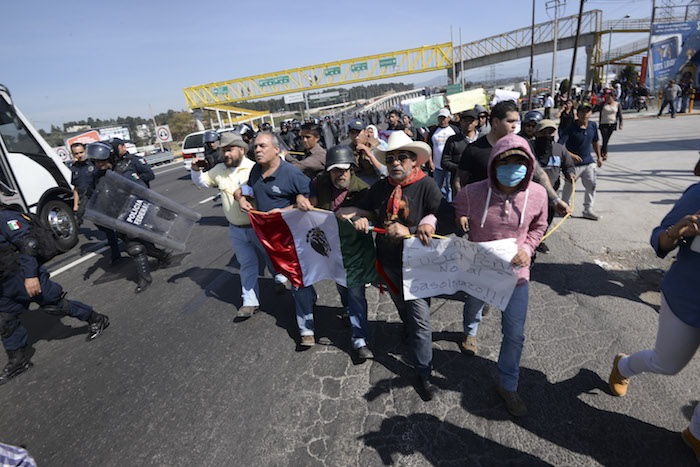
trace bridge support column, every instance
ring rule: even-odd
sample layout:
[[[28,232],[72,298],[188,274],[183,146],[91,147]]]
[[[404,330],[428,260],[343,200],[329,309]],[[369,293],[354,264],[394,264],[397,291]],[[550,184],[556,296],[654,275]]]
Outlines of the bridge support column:
[[[586,90],[591,89],[593,80],[593,73],[596,71],[591,67],[594,51],[594,46],[590,45],[585,48],[586,52],[585,79],[585,86]]]
[[[192,114],[195,124],[197,128],[197,131],[201,131],[205,130],[205,128],[203,122],[203,110],[198,108],[199,109],[193,109]]]

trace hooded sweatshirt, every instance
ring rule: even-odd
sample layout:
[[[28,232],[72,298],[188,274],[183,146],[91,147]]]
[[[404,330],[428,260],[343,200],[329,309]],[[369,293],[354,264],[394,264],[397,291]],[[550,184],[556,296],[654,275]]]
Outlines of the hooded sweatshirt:
[[[488,163],[488,178],[465,186],[453,201],[457,219],[465,215],[469,220],[469,240],[475,242],[483,242],[511,238],[515,238],[517,246],[531,256],[547,229],[548,200],[546,191],[541,185],[532,182],[536,161],[526,140],[514,134],[510,134],[498,140],[492,151]],[[494,164],[500,154],[517,147],[529,156],[527,175],[514,192],[508,195],[500,191],[497,186]],[[518,286],[530,280],[530,271],[528,267],[521,267],[517,272],[519,277]]]

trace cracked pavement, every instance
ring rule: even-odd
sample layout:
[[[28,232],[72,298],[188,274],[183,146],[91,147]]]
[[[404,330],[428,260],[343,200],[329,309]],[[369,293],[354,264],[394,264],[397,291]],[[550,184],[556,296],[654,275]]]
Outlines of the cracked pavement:
[[[134,272],[131,260],[111,270],[105,257],[82,263],[55,278],[74,297],[109,315],[113,325],[96,342],[84,343],[82,322],[30,312],[23,315],[34,351],[34,368],[0,388],[0,441],[27,447],[41,465],[281,465],[308,466],[367,465],[695,465],[694,455],[682,443],[679,432],[686,427],[697,398],[697,382],[700,369],[697,359],[677,376],[643,375],[634,378],[625,398],[612,398],[606,384],[614,355],[653,347],[659,301],[658,284],[672,259],[657,259],[648,244],[649,234],[688,185],[700,181],[690,173],[697,159],[699,117],[627,120],[623,132],[613,133],[609,161],[600,173],[597,207],[603,218],[597,223],[580,218],[580,207],[547,242],[551,253],[538,256],[533,272],[519,391],[529,408],[529,416],[513,420],[495,391],[497,354],[500,344],[500,312],[491,309],[479,329],[479,355],[467,358],[458,351],[463,326],[459,301],[433,298],[434,381],[441,391],[433,401],[423,402],[412,385],[408,348],[401,344],[399,319],[389,296],[372,287],[367,289],[373,361],[355,365],[351,358],[350,332],[334,285],[325,281],[317,286],[319,298],[315,311],[318,346],[298,352],[291,294],[275,295],[269,278],[261,281],[263,311],[241,323],[231,322],[240,303],[237,264],[232,258],[220,203],[197,204],[212,193],[191,187],[184,169],[163,173],[153,185],[156,190],[204,214],[189,243],[190,251],[173,268],[154,272],[154,285],[142,295],[133,296]],[[83,239],[83,251],[97,244],[97,238]]]

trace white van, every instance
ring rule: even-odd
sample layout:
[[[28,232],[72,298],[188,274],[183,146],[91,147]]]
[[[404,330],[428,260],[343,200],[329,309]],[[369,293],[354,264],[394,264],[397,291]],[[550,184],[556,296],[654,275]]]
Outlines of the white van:
[[[4,205],[22,212],[30,212],[38,215],[55,233],[59,250],[66,252],[78,243],[78,227],[72,209],[73,188],[71,184],[71,171],[31,124],[13,104],[9,90],[0,83],[0,199]]]
[[[198,131],[187,135],[183,141],[182,151],[183,163],[186,170],[191,171],[191,163],[204,158],[204,149],[203,136],[207,129],[202,131]],[[227,128],[215,129],[220,134],[227,132],[233,132],[235,128]]]

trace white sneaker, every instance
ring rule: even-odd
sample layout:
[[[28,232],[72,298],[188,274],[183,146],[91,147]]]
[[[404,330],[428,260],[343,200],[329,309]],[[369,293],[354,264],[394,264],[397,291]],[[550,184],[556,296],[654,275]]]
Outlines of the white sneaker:
[[[582,214],[582,217],[590,220],[594,220],[596,221],[600,219],[600,216],[596,213],[592,211],[588,210],[584,210]]]

